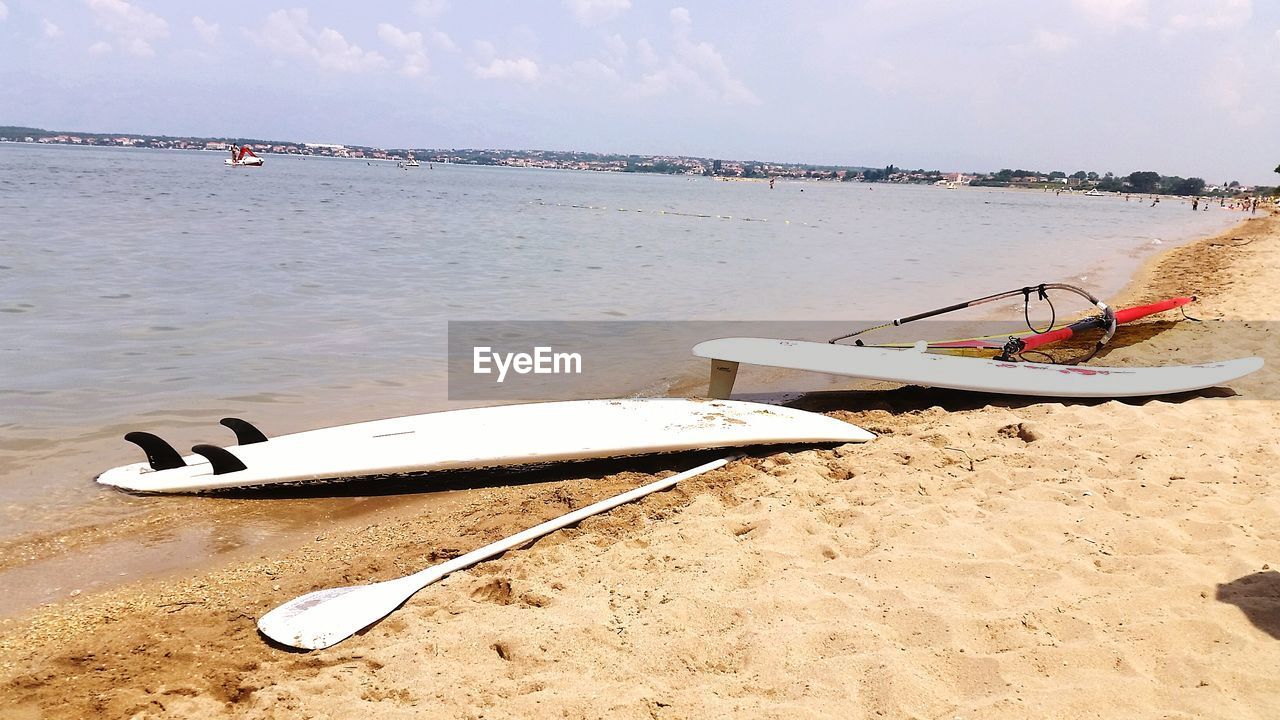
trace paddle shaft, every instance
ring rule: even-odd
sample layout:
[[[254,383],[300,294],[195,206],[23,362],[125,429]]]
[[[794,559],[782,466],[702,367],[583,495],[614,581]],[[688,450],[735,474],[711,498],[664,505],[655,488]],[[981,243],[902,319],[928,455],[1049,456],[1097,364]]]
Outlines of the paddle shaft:
[[[694,468],[592,504],[535,526],[404,578],[407,582],[410,578],[425,580],[424,586],[453,572],[461,570],[563,528],[577,523],[588,517],[598,514],[656,492],[667,489],[686,479],[717,469],[743,456],[734,455],[709,462]]]
[[[314,650],[331,646],[388,615],[422,588],[452,573],[526,544],[559,529],[658,491],[668,489],[683,480],[717,469],[743,456],[734,455],[713,461],[598,502],[543,523],[455,558],[407,576],[374,584],[315,591],[295,598],[275,608],[259,619],[258,628],[269,638],[291,647]]]

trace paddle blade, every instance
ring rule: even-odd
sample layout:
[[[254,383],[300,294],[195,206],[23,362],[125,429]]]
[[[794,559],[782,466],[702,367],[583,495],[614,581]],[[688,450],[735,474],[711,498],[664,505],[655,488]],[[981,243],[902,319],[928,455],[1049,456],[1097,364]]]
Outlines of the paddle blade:
[[[258,621],[258,627],[262,634],[281,644],[299,649],[314,650],[332,646],[388,615],[420,588],[395,581],[370,585],[324,589],[298,597],[271,610]]]

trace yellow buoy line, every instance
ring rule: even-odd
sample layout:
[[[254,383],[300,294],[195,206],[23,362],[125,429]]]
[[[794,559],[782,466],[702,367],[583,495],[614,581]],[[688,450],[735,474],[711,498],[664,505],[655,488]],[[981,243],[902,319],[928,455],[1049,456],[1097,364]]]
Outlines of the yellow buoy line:
[[[693,213],[669,210],[647,210],[635,208],[613,208],[602,206],[566,203],[555,203],[540,201],[528,201],[528,204],[550,207],[563,207],[588,210],[645,213],[655,215],[665,215],[706,219],[714,219],[747,222],[770,222],[767,218],[737,217],[728,215]],[[793,224],[812,227],[817,226],[808,222],[785,219],[780,222],[788,225]]]

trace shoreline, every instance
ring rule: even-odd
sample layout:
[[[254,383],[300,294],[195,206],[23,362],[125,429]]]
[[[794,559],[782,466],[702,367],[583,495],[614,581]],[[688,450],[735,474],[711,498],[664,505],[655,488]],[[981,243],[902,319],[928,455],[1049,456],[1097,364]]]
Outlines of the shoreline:
[[[19,618],[45,604],[69,599],[65,593],[97,591],[134,583],[177,578],[182,574],[210,571],[275,546],[295,547],[305,541],[305,528],[337,516],[351,522],[380,513],[394,513],[418,505],[393,495],[355,502],[343,497],[318,498],[305,496],[270,500],[272,520],[262,520],[268,510],[255,500],[202,496],[187,497],[183,503],[167,503],[154,497],[132,496],[130,501],[147,507],[132,511],[116,507],[116,514],[103,521],[95,517],[97,498],[73,510],[82,520],[68,527],[37,527],[0,540],[0,577],[41,578],[40,565],[52,568],[43,575],[75,565],[76,553],[80,553],[81,564],[109,566],[109,570],[41,592],[29,591],[0,602],[0,619]],[[787,387],[786,377],[823,380],[818,376],[781,371],[768,380],[739,383],[754,397],[765,402],[794,402],[806,393]],[[305,407],[288,404],[288,422],[280,423],[280,432],[293,432],[317,426],[334,403],[313,401]],[[1169,253],[1228,235],[1243,227],[1244,219],[1223,232],[1186,241],[1144,259],[1116,298],[1124,298],[1140,276]],[[700,362],[696,372],[665,377],[658,384],[667,396],[697,395],[705,390],[705,378]],[[132,558],[128,563],[109,559],[109,549],[127,548]],[[839,387],[868,385],[848,378],[827,380]],[[418,412],[407,405],[382,413],[386,416]],[[114,497],[118,492],[94,485],[91,489]],[[1128,258],[1145,251],[1146,245],[1136,245]],[[428,497],[453,493],[424,491],[418,494]],[[448,409],[447,402],[427,409]],[[985,191],[1005,192],[1009,189],[980,188]],[[202,414],[212,416],[218,412],[212,409]],[[180,431],[176,440],[187,440]],[[201,441],[193,434],[190,442]],[[203,429],[203,421],[193,426]],[[345,420],[355,422],[368,417]]]
[[[0,474],[6,474],[5,510],[11,522],[0,534],[0,548],[18,548],[16,555],[26,555],[23,543],[39,535],[53,538],[90,525],[101,525],[104,516],[137,515],[136,509],[153,503],[141,497],[123,503],[110,494],[85,492],[86,485],[92,487],[91,473],[135,459],[135,449],[119,441],[126,431],[158,427],[176,448],[217,439],[224,430],[213,427],[212,418],[228,415],[251,417],[274,435],[324,426],[457,407],[444,398],[442,368],[432,366],[429,372],[407,375],[368,374],[350,383],[346,377],[329,377],[296,385],[274,383],[218,397],[175,398],[163,395],[160,400],[111,404],[112,414],[90,415],[88,420],[62,422],[40,415],[25,427],[23,418],[14,418],[19,426],[10,433],[11,449],[0,463]],[[1060,279],[1083,284],[1102,297],[1110,299],[1124,277],[1148,255],[1162,250],[1149,242],[1157,236],[1170,237],[1176,234],[1137,229],[1123,235],[1131,243],[1102,263],[1103,254],[1079,257],[1079,266],[1016,278],[1017,282]],[[582,396],[609,394],[684,394],[701,391],[702,368],[676,367],[669,356],[663,360],[671,368],[643,383],[597,387]],[[811,320],[813,307],[802,303],[771,316],[778,321]],[[892,309],[906,312],[923,309],[914,302],[903,302]],[[936,299],[942,305],[968,293],[949,292]],[[995,202],[1006,189],[985,189],[983,194]],[[1186,242],[1193,231],[1189,229],[1169,242]],[[920,198],[932,197],[935,191],[920,187]],[[828,307],[852,307],[845,298]],[[369,410],[359,409],[359,401],[370,398]],[[686,350],[668,354],[688,359]],[[48,502],[28,504],[37,495]],[[0,552],[0,572],[7,563]],[[778,391],[794,395],[789,386]],[[1006,311],[991,305],[993,314]],[[966,283],[960,289],[979,289]],[[198,366],[187,373],[199,374]]]
[[[265,610],[306,590],[401,575],[636,484],[646,475],[604,468],[584,480],[573,473],[535,483],[395,499],[332,524],[320,511],[288,547],[264,554],[265,545],[175,578],[145,579],[0,620],[0,696],[20,712],[129,714],[145,710],[158,716],[233,715],[276,707],[350,715],[358,706],[400,708],[427,701],[455,715],[482,711],[484,700],[454,679],[447,688],[430,669],[420,678],[403,661],[423,647],[431,648],[467,680],[515,704],[517,715],[556,708],[590,714],[616,709],[675,707],[678,715],[739,707],[760,712],[775,706],[725,677],[752,673],[783,700],[798,704],[794,678],[759,655],[775,635],[734,630],[754,608],[795,620],[786,637],[800,637],[799,666],[870,643],[869,656],[891,669],[883,681],[850,679],[867,699],[861,707],[895,716],[966,709],[955,681],[1001,699],[985,711],[998,716],[1017,708],[998,652],[952,627],[925,608],[932,605],[991,619],[1008,611],[959,568],[984,567],[1019,599],[1034,597],[1026,575],[1053,569],[1113,602],[1088,573],[1145,568],[1142,558],[1160,553],[1117,519],[1111,535],[1087,529],[1065,539],[1016,519],[1020,512],[1060,529],[1064,509],[1160,512],[1140,499],[1149,473],[1102,480],[1079,468],[1134,453],[1195,466],[1197,453],[1166,448],[1175,431],[1143,412],[1148,405],[1176,417],[1199,411],[1223,424],[1243,399],[1202,398],[1134,403],[1037,403],[907,389],[852,400],[847,392],[812,393],[796,403],[853,421],[882,436],[862,448],[763,454],[440,582],[363,636],[329,650],[298,657],[270,648],[257,637],[252,621]],[[1232,318],[1239,302],[1224,296],[1239,284],[1242,260],[1276,245],[1279,219],[1272,214],[1149,257],[1114,302],[1121,305],[1167,293],[1198,292],[1206,315]],[[672,680],[668,690],[643,681],[629,696],[637,705],[609,706],[604,698],[574,698],[572,678],[586,661],[599,662],[616,688],[637,681],[618,659],[649,650],[661,659],[639,664]],[[1080,638],[1041,605],[1013,628],[1000,627],[1021,657]],[[1213,329],[1163,326],[1148,344],[1115,348],[1116,360],[1225,357],[1222,346],[1189,346],[1175,337]],[[1237,667],[1231,684],[1201,665],[1214,690],[1267,698],[1260,679]],[[1160,450],[1106,438],[1100,419],[1161,434]],[[646,602],[652,589],[672,603],[679,617],[710,625],[712,635],[689,634]],[[1104,625],[1086,640],[1134,640],[1097,604],[1074,608]],[[995,431],[1025,424],[1052,446],[1046,459]],[[830,613],[873,629],[870,641],[839,632],[840,640],[820,641],[819,633],[831,634]],[[1108,643],[1104,650],[1121,655],[1114,673],[1132,682],[1150,668]],[[1277,651],[1243,633],[1247,625],[1221,631],[1259,657],[1276,657]],[[958,518],[967,502],[983,517],[1011,520],[1006,534]],[[961,605],[910,573],[939,573],[966,599]],[[210,532],[230,532],[243,518],[223,502]],[[536,640],[550,627],[568,630],[566,655]],[[892,579],[901,592],[882,594],[866,584],[871,569]],[[990,554],[989,540],[1035,566],[1037,572]],[[1079,646],[1067,657],[1100,674],[1098,659]],[[682,562],[728,584],[709,587],[679,569]],[[1210,544],[1224,537],[1196,519],[1191,533]],[[1259,236],[1246,256],[1232,250],[1231,236]],[[800,591],[776,580],[790,566],[806,580]],[[593,615],[624,630],[598,635],[587,616]],[[693,460],[654,460],[648,469],[678,470]],[[738,694],[751,702],[731,707],[706,692]],[[1059,577],[1047,584],[1069,599],[1079,589]],[[1068,501],[1039,476],[1060,473]],[[1274,419],[1276,414],[1255,401],[1246,417]],[[531,631],[512,625],[531,613],[539,617]],[[838,700],[838,688],[822,685],[816,695]],[[896,544],[914,548],[903,560],[889,551]],[[1073,558],[1033,550],[1038,541]],[[916,645],[910,631],[934,640],[933,646]],[[1191,572],[1164,557],[1164,571]],[[840,601],[846,592],[861,592],[862,603]],[[1018,687],[1036,689],[1034,678],[1019,676]],[[906,697],[908,689],[927,691],[918,702]],[[1280,547],[1245,534],[1274,554]],[[364,689],[342,685],[354,673]],[[1193,435],[1208,445],[1226,441]]]

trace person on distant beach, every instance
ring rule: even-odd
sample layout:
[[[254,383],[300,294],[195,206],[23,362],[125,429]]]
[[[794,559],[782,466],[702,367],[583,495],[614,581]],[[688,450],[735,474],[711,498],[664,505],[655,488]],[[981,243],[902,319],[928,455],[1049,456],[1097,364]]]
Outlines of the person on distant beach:
[[[1155,207],[1160,201],[1158,197],[1154,197],[1150,207]]]
[[[1251,210],[1251,214],[1256,214],[1258,208],[1259,200],[1258,198],[1254,198],[1252,202]]]
[[[1199,199],[1197,198],[1193,198],[1191,210],[1196,211],[1199,209]]]

